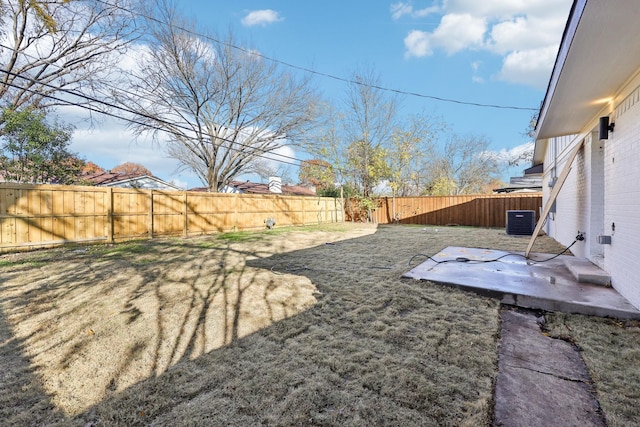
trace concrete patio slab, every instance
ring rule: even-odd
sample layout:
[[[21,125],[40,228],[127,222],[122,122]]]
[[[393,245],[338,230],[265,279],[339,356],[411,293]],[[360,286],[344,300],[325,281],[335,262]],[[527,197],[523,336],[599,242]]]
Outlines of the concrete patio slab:
[[[456,247],[451,246],[441,251],[403,275],[403,277],[450,285],[466,290],[474,291],[484,295],[500,298],[503,303],[528,308],[627,319],[640,319],[640,311],[632,305],[613,288],[594,284],[578,282],[564,263],[573,256],[534,253],[526,260],[523,253],[516,253],[487,249]]]

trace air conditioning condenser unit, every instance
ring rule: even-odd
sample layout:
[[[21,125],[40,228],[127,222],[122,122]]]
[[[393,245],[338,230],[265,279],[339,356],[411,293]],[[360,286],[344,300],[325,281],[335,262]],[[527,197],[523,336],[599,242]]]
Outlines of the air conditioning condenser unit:
[[[508,210],[506,213],[506,234],[511,235],[532,235],[535,229],[536,223],[536,216],[534,210]]]

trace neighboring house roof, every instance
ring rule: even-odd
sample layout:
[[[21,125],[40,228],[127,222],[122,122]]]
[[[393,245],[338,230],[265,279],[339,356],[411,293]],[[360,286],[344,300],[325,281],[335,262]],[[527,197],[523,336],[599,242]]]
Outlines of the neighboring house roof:
[[[509,184],[503,187],[494,190],[494,192],[499,193],[524,192],[542,192],[542,175],[540,174],[532,175],[534,174],[526,174],[525,170],[525,176],[521,177],[511,177]]]
[[[544,165],[540,164],[531,167],[524,170],[524,174],[526,178],[526,176],[537,175],[535,174],[541,175],[543,172],[543,166]]]
[[[88,181],[97,186],[101,186],[127,188],[153,189],[168,190],[182,190],[180,187],[162,180],[156,177],[147,175],[138,175],[122,173],[101,172],[82,176],[82,179]]]
[[[276,194],[268,189],[270,185],[261,183],[255,183],[248,181],[230,181],[229,184],[225,185],[221,191],[224,193],[241,193],[254,194]],[[315,191],[306,187],[295,185],[283,185],[281,187],[281,193],[277,193],[277,194],[303,196],[316,196]],[[208,191],[208,188],[194,188],[189,191]]]
[[[541,164],[525,169],[523,177],[510,177],[510,181],[508,185],[492,190],[496,193],[527,192],[542,192],[542,185],[543,179],[542,175],[543,171],[543,165]]]
[[[600,115],[605,116],[611,113],[613,98],[623,84],[640,66],[640,56],[636,54],[640,49],[640,39],[637,35],[638,4],[634,1],[628,0],[590,1],[583,0],[575,0],[572,7],[545,97],[539,113],[538,123],[536,129],[536,144],[532,165],[543,163],[548,138],[559,136],[576,134],[589,127],[589,121]]]

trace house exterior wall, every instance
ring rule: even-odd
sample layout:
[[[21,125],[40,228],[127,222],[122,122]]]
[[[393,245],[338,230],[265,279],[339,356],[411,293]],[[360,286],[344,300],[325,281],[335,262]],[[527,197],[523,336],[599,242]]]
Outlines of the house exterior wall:
[[[636,87],[615,109],[615,130],[605,142],[604,170],[605,180],[605,197],[604,222],[606,234],[612,235],[612,244],[605,246],[604,256],[605,262],[605,270],[611,274],[614,287],[637,307],[640,307],[640,281],[638,277],[640,253],[640,88]]]
[[[236,187],[230,185],[226,185],[222,187],[219,192],[221,193],[238,194],[243,194],[244,192]]]
[[[578,153],[571,170],[556,200],[555,209],[550,214],[547,220],[546,229],[547,234],[562,244],[568,246],[573,242],[579,231],[585,231],[589,219],[586,206],[589,197],[585,180],[587,163],[585,159],[586,147]],[[543,205],[548,200],[556,180],[566,166],[568,154],[580,141],[583,136],[579,135],[571,135],[550,140],[545,161],[545,171],[543,177]],[[586,241],[575,243],[571,249],[572,253],[577,256],[585,256],[588,237]]]
[[[557,199],[555,212],[550,213],[545,228],[546,233],[562,244],[570,246],[579,231],[585,232],[585,241],[574,244],[570,251],[577,256],[587,258],[610,274],[614,288],[635,306],[640,308],[640,281],[638,277],[640,253],[640,87],[636,87],[620,102],[614,108],[611,119],[615,124],[614,132],[609,133],[609,140],[599,141],[596,128],[584,129],[582,134],[549,139],[547,147],[543,180],[543,198],[545,205],[553,188],[549,186],[565,165],[569,151],[584,138],[584,147],[579,153]],[[600,245],[597,241],[597,235],[611,235],[611,245]]]
[[[141,178],[132,179],[124,181],[107,184],[104,185],[106,186],[122,188],[133,188],[149,190],[162,190],[175,191],[180,190],[178,187],[164,184],[162,181],[153,179],[148,177],[139,177]]]

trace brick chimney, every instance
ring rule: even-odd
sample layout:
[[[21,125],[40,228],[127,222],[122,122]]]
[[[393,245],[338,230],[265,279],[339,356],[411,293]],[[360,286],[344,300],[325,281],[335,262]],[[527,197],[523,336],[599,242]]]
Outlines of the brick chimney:
[[[269,191],[272,193],[278,194],[282,194],[282,187],[281,178],[279,177],[269,177],[269,185],[268,183]]]

